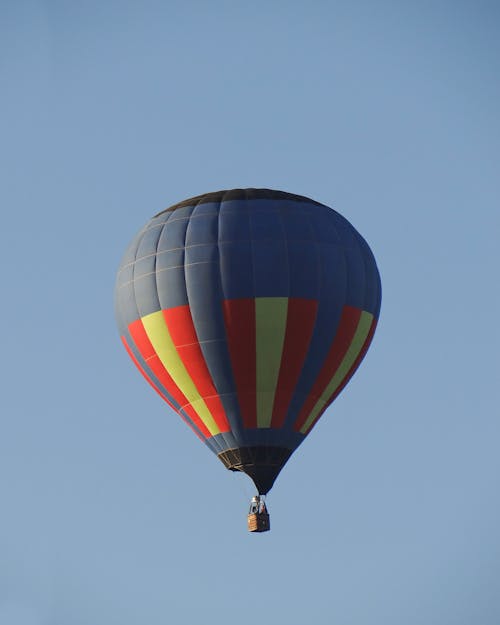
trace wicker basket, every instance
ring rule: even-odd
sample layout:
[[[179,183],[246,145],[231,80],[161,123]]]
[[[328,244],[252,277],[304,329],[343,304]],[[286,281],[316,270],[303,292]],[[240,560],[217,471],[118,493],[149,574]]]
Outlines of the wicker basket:
[[[270,521],[269,514],[264,512],[259,513],[252,513],[248,515],[248,530],[251,532],[264,532],[270,530]]]

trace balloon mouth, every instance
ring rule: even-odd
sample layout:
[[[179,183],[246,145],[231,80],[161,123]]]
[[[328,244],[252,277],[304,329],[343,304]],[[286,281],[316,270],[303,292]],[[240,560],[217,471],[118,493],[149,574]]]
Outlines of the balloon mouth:
[[[272,487],[278,475],[292,453],[291,449],[279,447],[269,447],[249,446],[247,447],[233,448],[218,454],[218,457],[229,470],[242,472],[248,475],[253,481],[258,491],[259,495],[266,495]]]

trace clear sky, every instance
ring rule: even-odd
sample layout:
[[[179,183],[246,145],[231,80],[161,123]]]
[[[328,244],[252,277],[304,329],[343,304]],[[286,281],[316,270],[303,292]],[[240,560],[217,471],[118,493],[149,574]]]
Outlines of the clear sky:
[[[0,137],[3,282],[0,437],[0,625],[213,625],[217,623],[296,625],[497,625],[500,621],[499,287],[500,181],[500,10],[497,2],[226,1],[4,0],[0,2]],[[369,241],[379,264],[383,286],[382,316],[371,350],[349,386],[283,470],[269,498],[273,531],[257,536],[245,531],[251,481],[229,472],[145,384],[122,349],[115,326],[112,301],[115,272],[130,238],[154,214],[185,197],[220,189],[246,186],[275,188],[309,196],[340,210]]]

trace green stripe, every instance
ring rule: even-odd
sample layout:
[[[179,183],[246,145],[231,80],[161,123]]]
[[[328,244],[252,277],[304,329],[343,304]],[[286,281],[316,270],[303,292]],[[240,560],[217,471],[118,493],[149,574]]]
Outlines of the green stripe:
[[[359,354],[369,333],[373,318],[373,314],[363,311],[361,314],[353,339],[339,367],[332,378],[314,407],[300,431],[305,434],[325,405],[343,381]]]
[[[255,298],[256,314],[256,376],[257,408],[257,428],[269,428],[271,424],[274,400],[278,379],[283,349],[286,327],[288,304],[288,298],[281,297],[277,298]]]

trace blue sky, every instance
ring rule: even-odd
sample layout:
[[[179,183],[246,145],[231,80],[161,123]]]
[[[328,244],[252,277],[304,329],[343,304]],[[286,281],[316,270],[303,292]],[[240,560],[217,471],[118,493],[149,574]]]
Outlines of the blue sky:
[[[257,618],[278,625],[435,625],[497,625],[500,621],[500,556],[499,351],[500,115],[500,13],[496,2],[231,2],[4,0],[0,5],[0,135],[3,283],[0,442],[0,625],[213,624],[229,620],[249,625]],[[113,317],[112,296],[116,268],[131,237],[153,214],[186,197],[213,190],[249,186],[276,188],[312,197],[342,212],[368,240],[377,258],[383,285],[382,315],[375,339],[361,369],[283,471],[269,497],[273,528],[268,535],[247,534],[244,519],[252,489],[249,479],[229,473],[137,375],[120,344]]]

